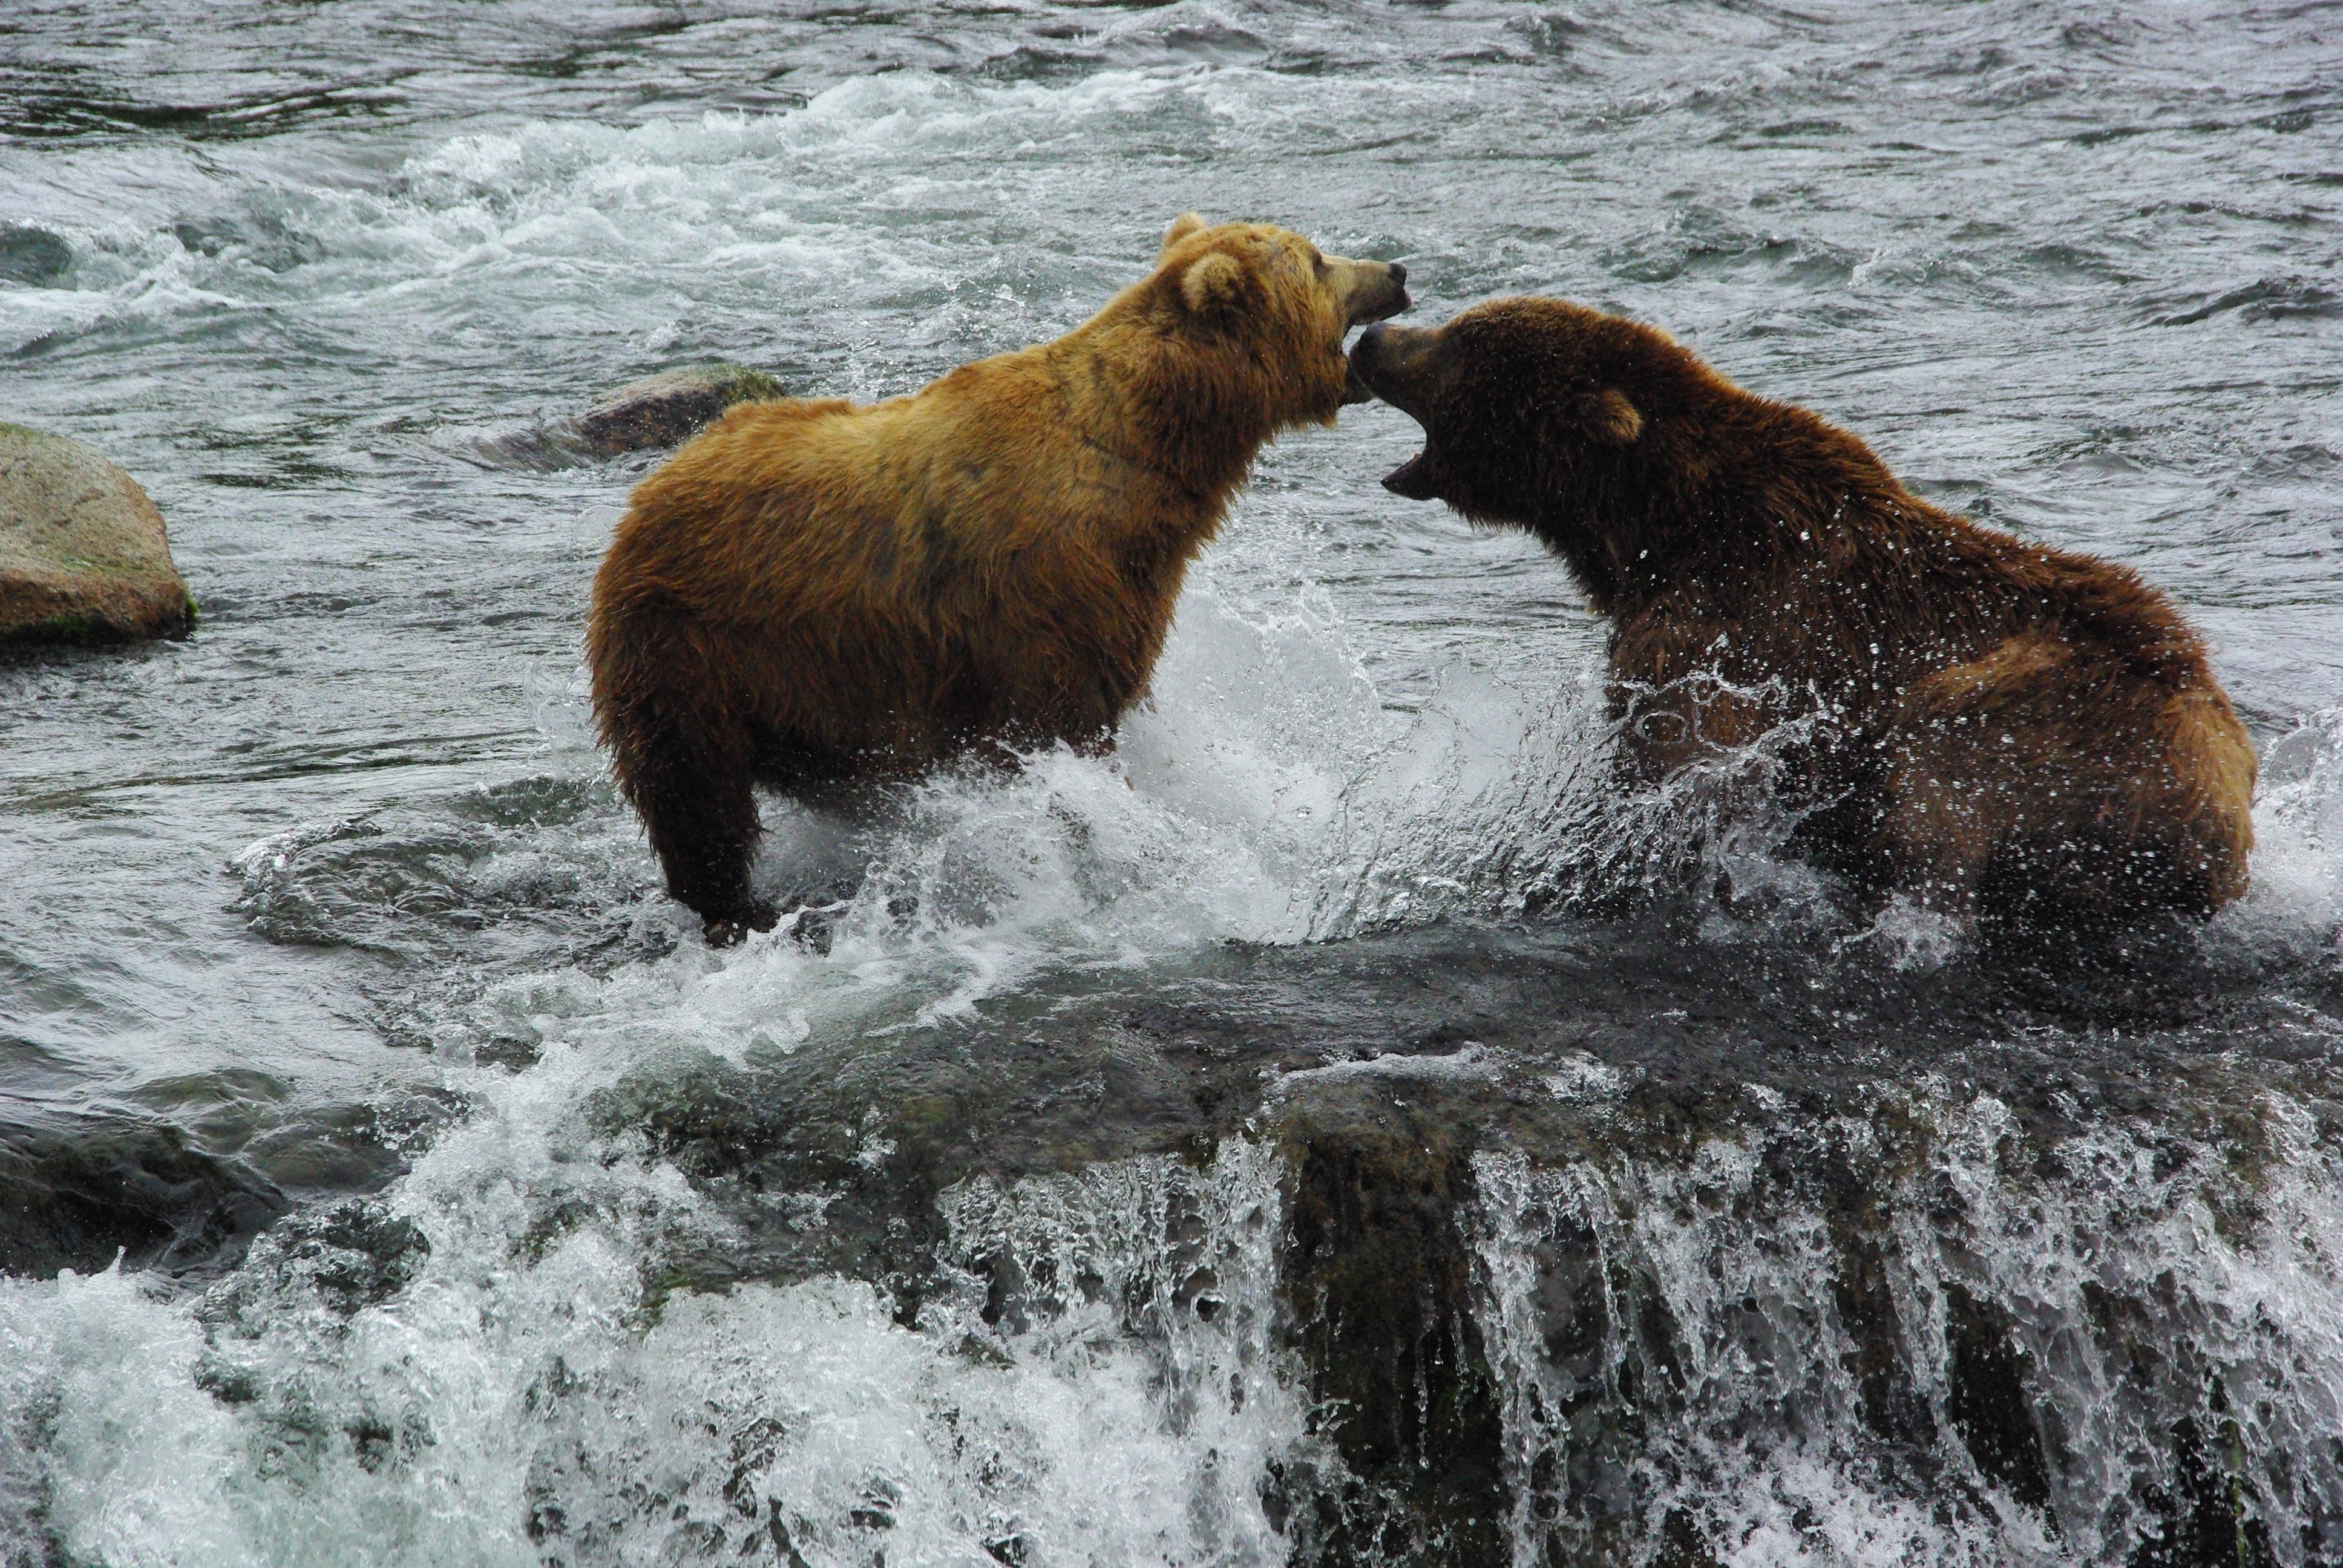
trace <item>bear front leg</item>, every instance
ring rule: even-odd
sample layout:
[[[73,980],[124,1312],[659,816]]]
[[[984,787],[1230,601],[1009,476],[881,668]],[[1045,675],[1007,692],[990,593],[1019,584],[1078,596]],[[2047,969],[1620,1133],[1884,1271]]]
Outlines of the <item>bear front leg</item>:
[[[779,922],[776,906],[753,895],[749,872],[761,831],[746,765],[723,771],[663,769],[639,785],[633,798],[662,866],[670,895],[703,918],[703,936],[710,947],[731,947],[751,930],[770,930]]]
[[[630,689],[614,682],[597,695],[618,784],[643,820],[672,897],[702,917],[704,936],[711,947],[732,946],[750,930],[769,930],[778,923],[778,910],[750,891],[749,869],[761,831],[753,794],[754,752],[747,729],[729,704],[703,691],[687,699],[667,683],[646,681]]]
[[[2007,814],[2000,789],[1986,780],[1963,775],[1963,758],[1947,755],[1945,748],[1929,747],[1904,756],[1889,769],[1883,838],[1894,880],[1927,910],[1953,920],[1966,930],[1975,927],[1978,890],[1986,868],[2003,846]]]
[[[1614,636],[1607,695],[1608,717],[1618,729],[1620,758],[1627,776],[1640,786],[1654,787],[1696,766],[1714,767],[1762,736],[1782,715],[1770,709],[1766,692],[1756,681],[1733,679],[1746,673],[1729,666],[1735,647],[1730,629],[1715,621],[1661,610],[1621,626]]]
[[[1758,701],[1715,680],[1680,679],[1656,688],[1614,678],[1608,694],[1610,715],[1620,729],[1621,758],[1629,777],[1643,787],[1657,786],[1696,766],[1715,766],[1765,734],[1771,718]]]

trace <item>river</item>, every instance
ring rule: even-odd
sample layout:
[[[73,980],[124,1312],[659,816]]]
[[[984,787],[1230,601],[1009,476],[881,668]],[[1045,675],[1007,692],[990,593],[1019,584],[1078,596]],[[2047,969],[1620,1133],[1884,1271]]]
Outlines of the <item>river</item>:
[[[0,416],[89,442],[146,485],[202,613],[187,641],[0,658],[0,1563],[63,1564],[1580,1564],[2338,1563],[2343,1547],[2343,12],[2331,7],[1678,4],[828,5],[20,0],[0,22]],[[2198,625],[2263,756],[2251,894],[2211,922],[2074,951],[1987,954],[1905,907],[1875,913],[1775,851],[1782,823],[1712,824],[1696,792],[1625,799],[1607,775],[1599,626],[1542,551],[1379,488],[1417,432],[1381,405],[1280,440],[1192,578],[1149,702],[1107,760],[1044,753],[1016,777],[942,776],[860,826],[767,801],[766,887],[862,875],[825,933],[710,952],[674,906],[590,739],[579,648],[588,581],[629,488],[659,458],[518,461],[533,435],[636,376],[719,357],[770,369],[791,391],[875,398],[1072,327],[1149,265],[1164,224],[1182,210],[1281,222],[1339,253],[1404,260],[1420,323],[1498,293],[1554,292],[1662,324],[1735,379],[1858,430],[1914,488],[1982,520],[2136,565]]]

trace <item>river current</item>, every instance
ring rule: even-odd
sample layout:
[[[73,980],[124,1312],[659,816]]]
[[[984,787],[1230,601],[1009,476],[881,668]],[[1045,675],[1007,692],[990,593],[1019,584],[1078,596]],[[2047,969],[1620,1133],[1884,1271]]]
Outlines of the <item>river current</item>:
[[[202,618],[187,641],[0,660],[0,1564],[1883,1564],[2343,1563],[2343,9],[2049,5],[803,5],[16,3],[0,19],[0,417],[84,440],[130,468],[161,507]],[[2134,564],[2194,618],[2263,754],[2251,895],[2212,922],[2084,951],[1983,954],[1909,909],[1871,912],[1774,850],[1783,824],[1715,825],[1697,787],[1624,799],[1606,774],[1599,625],[1538,548],[1380,489],[1416,432],[1381,405],[1278,442],[1190,581],[1164,659],[1111,760],[1039,754],[1018,777],[940,777],[859,827],[767,801],[766,887],[860,883],[823,930],[710,953],[673,905],[590,740],[578,651],[588,581],[628,492],[659,458],[515,461],[601,391],[665,367],[729,357],[806,393],[875,398],[1074,326],[1143,268],[1185,208],[1284,223],[1340,253],[1404,260],[1422,323],[1496,293],[1554,292],[1660,323],[1737,380],[1856,429],[1914,487],[1982,520]]]

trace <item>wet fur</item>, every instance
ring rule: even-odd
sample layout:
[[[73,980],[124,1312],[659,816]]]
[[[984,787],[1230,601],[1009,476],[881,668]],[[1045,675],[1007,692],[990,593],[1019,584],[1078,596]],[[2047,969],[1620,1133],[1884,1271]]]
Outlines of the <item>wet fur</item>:
[[[2126,568],[1977,526],[1913,496],[1859,439],[1806,411],[1745,393],[1656,329],[1557,300],[1515,299],[1479,307],[1437,330],[1372,330],[1353,353],[1354,373],[1426,427],[1426,451],[1386,481],[1405,495],[1443,498],[1476,521],[1523,527],[1552,547],[1614,628],[1611,669],[1614,714],[1626,716],[1631,693],[1650,692],[1623,739],[1625,767],[1647,781],[1816,708],[1833,713],[1838,737],[1806,759],[1810,784],[1838,804],[1808,822],[1805,837],[1817,855],[1877,886],[1898,885],[1957,918],[2016,913],[2088,925],[2162,910],[2210,911],[2246,890],[2256,764],[2249,739],[2207,667],[2202,645],[2168,600]],[[1704,671],[1762,699],[1686,681]]]
[[[958,368],[919,393],[863,407],[838,399],[739,405],[639,487],[595,581],[587,641],[595,709],[618,785],[641,815],[674,897],[705,917],[711,941],[773,924],[774,911],[751,897],[748,872],[759,831],[753,784],[825,800],[980,748],[999,756],[1058,741],[1099,749],[1147,684],[1191,558],[1212,535],[1261,446],[1285,427],[1332,421],[1348,388],[1342,338],[1354,320],[1404,305],[1399,282],[1383,264],[1322,257],[1304,238],[1263,225],[1206,226],[1191,214],[1168,233],[1156,269],[1067,337]]]

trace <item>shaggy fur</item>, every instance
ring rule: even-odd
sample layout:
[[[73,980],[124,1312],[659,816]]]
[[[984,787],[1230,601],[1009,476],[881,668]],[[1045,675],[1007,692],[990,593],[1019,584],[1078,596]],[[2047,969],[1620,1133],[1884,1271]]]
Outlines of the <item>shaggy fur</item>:
[[[1898,884],[1956,918],[2007,914],[2093,923],[2160,910],[2210,910],[2245,890],[2256,765],[2251,744],[2190,630],[2167,598],[2121,566],[2029,543],[1943,511],[1906,491],[1861,440],[1807,412],[1745,393],[1658,330],[1562,301],[1523,297],[1483,304],[1436,329],[1371,328],[1353,351],[1353,375],[1425,427],[1426,447],[1383,481],[1401,496],[1444,499],[1473,520],[1526,528],[1560,556],[1614,630],[1611,669],[1614,717],[1637,716],[1622,739],[1626,768],[1647,781],[1817,709],[1835,720],[1806,762],[1818,794],[1839,802],[1805,825],[1811,849],[1876,886]]]
[[[1142,692],[1170,624],[1187,564],[1215,531],[1260,447],[1283,427],[1332,421],[1352,391],[1342,346],[1348,328],[1405,307],[1403,267],[1322,256],[1302,236],[1260,224],[1210,226],[1189,214],[1171,226],[1154,271],[1066,337],[959,368],[919,393],[862,408],[842,400],[785,400],[739,405],[639,487],[595,582],[587,643],[595,709],[618,784],[642,817],[674,896],[702,916],[714,943],[773,925],[777,911],[751,897],[748,869],[759,832],[753,783],[819,799],[921,769],[971,748],[1109,747],[1119,718]]]

